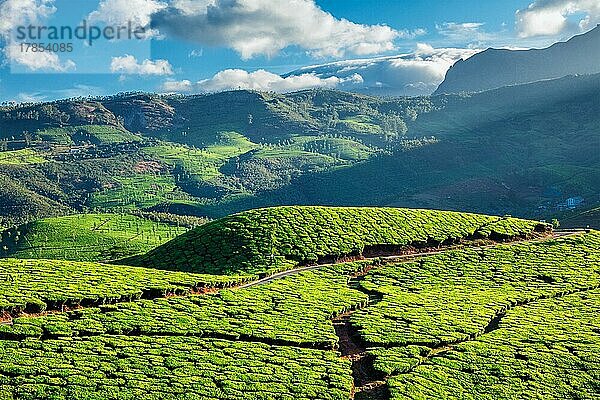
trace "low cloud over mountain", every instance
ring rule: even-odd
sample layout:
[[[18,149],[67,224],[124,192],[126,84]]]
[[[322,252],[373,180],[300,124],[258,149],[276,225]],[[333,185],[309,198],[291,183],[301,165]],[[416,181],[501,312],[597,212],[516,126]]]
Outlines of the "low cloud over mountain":
[[[444,48],[437,49],[425,44],[419,44],[414,53],[401,55],[368,59],[351,60],[335,62],[321,65],[305,67],[284,75],[284,78],[312,74],[322,79],[337,78],[341,81],[337,88],[351,91],[382,95],[408,96],[427,95],[433,93],[438,86],[443,80],[447,70],[458,60],[470,57],[480,51],[472,49]],[[359,85],[355,80],[343,81],[358,74],[362,80]]]

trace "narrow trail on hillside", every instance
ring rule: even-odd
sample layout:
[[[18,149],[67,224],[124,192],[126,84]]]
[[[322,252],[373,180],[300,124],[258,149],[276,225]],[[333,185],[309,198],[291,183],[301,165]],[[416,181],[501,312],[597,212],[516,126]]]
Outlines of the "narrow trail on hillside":
[[[336,334],[339,338],[339,350],[341,357],[352,362],[352,374],[354,382],[352,393],[352,398],[358,400],[362,399],[366,400],[370,399],[375,400],[386,400],[390,398],[390,394],[386,384],[386,379],[385,375],[376,371],[373,365],[375,359],[367,353],[367,349],[362,342],[358,334],[350,322],[350,317],[358,310],[354,310],[343,314],[337,317],[332,320]],[[367,306],[362,309],[375,305],[383,299],[382,295],[378,293],[365,291],[360,284],[373,268],[368,268],[350,277],[348,281],[348,286],[353,289],[366,293],[369,297]]]
[[[420,248],[420,249],[405,245],[402,254],[384,253],[373,257],[369,256],[341,257],[337,262],[308,265],[277,273],[249,283],[239,286],[238,289],[244,289],[256,286],[267,284],[275,280],[280,279],[306,271],[316,270],[330,267],[345,262],[368,260],[382,260],[392,262],[399,262],[442,253],[451,250],[458,250],[466,248],[473,248],[482,249],[491,248],[502,245],[515,245],[526,242],[531,243],[556,239],[581,234],[587,232],[586,230],[570,230],[568,231],[555,231],[546,235],[541,235],[535,238],[523,238],[519,237],[506,241],[481,241],[486,244],[477,245],[475,241],[465,241],[456,245]]]
[[[124,296],[118,299],[95,301],[84,299],[81,304],[68,306],[64,304],[69,302],[47,302],[47,307],[43,312],[31,313],[17,309],[13,311],[4,310],[0,314],[0,325],[12,325],[13,319],[22,317],[33,318],[59,314],[96,307],[108,304],[116,304],[132,302],[143,300],[153,300],[187,296],[192,295],[205,295],[214,294],[227,289],[246,289],[270,283],[270,282],[307,271],[322,269],[346,262],[360,260],[390,262],[399,262],[442,253],[449,250],[455,250],[463,248],[490,248],[501,245],[511,245],[526,242],[533,242],[544,241],[577,234],[581,234],[585,230],[572,230],[574,231],[554,232],[545,235],[541,234],[534,239],[518,237],[508,241],[488,242],[482,240],[483,245],[476,245],[477,241],[465,241],[455,245],[442,245],[435,247],[416,248],[411,246],[404,246],[401,254],[379,254],[375,257],[366,257],[362,256],[339,258],[335,262],[304,266],[272,275],[255,281],[229,285],[224,287],[189,287],[182,290],[170,291],[160,291],[144,290],[140,296]]]

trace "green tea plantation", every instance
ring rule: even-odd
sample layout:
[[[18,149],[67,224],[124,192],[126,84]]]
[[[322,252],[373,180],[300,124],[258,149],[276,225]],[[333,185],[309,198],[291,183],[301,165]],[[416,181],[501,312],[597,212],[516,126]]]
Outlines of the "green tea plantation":
[[[54,260],[35,257],[36,251],[52,259],[51,245],[68,239],[65,229],[42,229],[49,221],[29,225],[28,237],[49,245],[28,249],[21,239],[0,265],[0,400],[115,400],[192,400],[511,399],[595,399],[600,398],[600,231],[553,232],[547,224],[513,218],[440,211],[384,208],[287,207],[251,210],[190,229],[161,221],[142,222],[139,216],[97,216],[74,234],[74,249],[94,257],[77,261],[56,256]],[[139,254],[109,264],[96,261],[113,238],[117,243],[138,228],[149,240],[131,246]],[[109,240],[97,233],[113,225]],[[162,238],[152,243],[152,235]]]

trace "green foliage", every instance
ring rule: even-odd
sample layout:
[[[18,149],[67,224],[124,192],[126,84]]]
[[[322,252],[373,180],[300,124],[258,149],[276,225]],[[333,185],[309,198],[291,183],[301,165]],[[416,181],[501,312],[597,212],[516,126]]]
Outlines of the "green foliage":
[[[385,245],[398,246],[438,244],[448,240],[456,240],[472,236],[487,237],[495,233],[495,223],[501,230],[497,233],[509,236],[530,235],[536,226],[535,222],[478,215],[438,211],[378,208],[278,207],[244,212],[212,222],[187,233],[145,255],[132,260],[132,264],[161,269],[171,269],[216,274],[227,274],[243,272],[251,274],[265,274],[297,265],[352,255],[361,255],[367,246]]]
[[[181,145],[163,144],[145,148],[143,152],[164,162],[172,167],[180,167],[181,174],[189,176],[179,176],[178,180],[183,180],[192,176],[196,179],[201,180],[211,179],[220,176],[219,168],[229,159],[238,156],[256,148],[258,146],[251,142],[242,135],[234,132],[222,133],[217,142],[205,148],[197,149]]]
[[[393,400],[430,398],[505,399],[540,397],[554,399],[597,397],[600,308],[600,232],[590,232],[566,238],[537,240],[477,248],[462,247],[400,263],[374,260],[343,263],[302,271],[261,285],[194,294],[195,289],[225,288],[257,277],[206,275],[89,263],[0,259],[0,292],[3,303],[15,318],[0,326],[0,398],[31,399],[224,399],[346,400],[353,397],[353,372],[386,382]],[[358,251],[371,251],[457,243],[459,239],[529,237],[534,230],[547,227],[536,222],[471,214],[420,210],[307,207],[281,207],[241,213],[197,228],[149,255],[172,255],[176,261],[200,257],[217,265],[237,265],[228,260],[251,260],[243,271],[267,271],[272,257],[289,267],[305,262],[322,262]],[[354,365],[336,351],[344,342],[338,338],[354,341],[360,352]],[[84,308],[61,312],[17,317],[18,310],[60,309],[63,305]],[[336,333],[331,319],[340,316],[348,318],[349,338]],[[374,372],[359,360],[373,360]],[[208,243],[201,254],[197,244]]]
[[[46,162],[46,159],[39,154],[35,151],[30,149],[25,149],[21,150],[0,152],[0,165],[20,165],[37,164]]]
[[[578,398],[592,398],[598,393],[596,363],[600,342],[598,338],[598,310],[600,306],[600,233],[593,232],[564,239],[508,245],[476,250],[449,251],[413,262],[386,266],[371,272],[361,284],[363,291],[380,296],[381,301],[353,315],[351,321],[375,358],[374,367],[387,376],[392,399],[418,398],[479,399],[508,399],[540,396],[551,399]]]
[[[370,134],[383,134],[383,129],[378,125],[372,124],[372,119],[367,116],[361,115],[341,120],[337,123],[344,129],[352,131],[359,133]]]
[[[422,259],[418,262],[387,266],[371,273],[362,284],[363,289],[381,294],[384,299],[374,306],[353,316],[353,321],[366,341],[371,345],[398,346],[421,344],[432,347],[463,340],[480,333],[496,315],[518,304],[528,303],[537,299],[600,285],[600,259],[597,250],[600,245],[600,234],[594,233],[564,240],[517,244],[484,249],[469,249],[447,252]]]
[[[76,261],[113,261],[139,254],[145,253],[185,232],[187,229],[171,224],[158,222],[132,215],[122,214],[79,214],[69,216],[44,219],[10,229],[0,233],[0,256],[25,259],[56,259]]]
[[[44,149],[45,164],[18,164],[20,178],[13,182],[16,191],[30,190],[37,200],[25,217],[22,206],[8,212],[12,224],[59,213],[46,213],[45,203],[56,202],[65,209],[86,210],[152,209],[214,218],[253,208],[285,204],[373,205],[462,210],[492,214],[509,214],[549,220],[554,217],[557,200],[544,194],[554,187],[567,197],[580,195],[593,204],[597,199],[599,174],[594,134],[598,129],[598,95],[600,75],[572,77],[468,95],[391,99],[323,90],[313,90],[283,94],[242,91],[194,96],[167,96],[133,93],[95,99],[75,99],[39,104],[23,104],[0,108],[0,151],[27,148]],[[37,185],[39,173],[53,185],[51,192]],[[138,164],[156,162],[158,171],[148,173]],[[594,225],[594,221],[583,220],[581,226]]]
[[[558,219],[561,227],[568,229],[571,228],[582,228],[589,227],[593,229],[600,229],[600,208],[597,203],[593,206],[582,210],[581,209],[569,210],[558,215]]]
[[[596,290],[581,294],[575,294],[556,299],[544,299],[530,305],[510,310],[502,320],[499,329],[475,340],[457,345],[452,351],[439,355],[426,364],[416,367],[411,373],[394,376],[388,382],[394,400],[410,398],[479,399],[504,399],[527,398],[562,399],[596,399],[600,392],[598,367],[600,347],[597,330],[600,325],[600,290]]]
[[[110,126],[96,125],[83,125],[81,126],[76,126],[46,129],[36,132],[35,136],[39,137],[42,141],[49,142],[56,144],[66,145],[81,144],[87,143],[92,144],[112,144],[126,142],[135,142],[141,140],[141,137],[123,129]]]
[[[189,296],[119,304],[111,307],[109,311],[102,308],[93,308],[60,315],[52,315],[40,318],[23,317],[14,320],[12,327],[5,328],[4,332],[13,336],[56,336],[125,335],[132,332],[138,332],[145,335],[180,335],[225,338],[232,340],[257,341],[331,350],[337,347],[338,339],[331,323],[332,317],[367,304],[368,298],[365,294],[347,287],[347,276],[368,266],[365,262],[339,265],[316,271],[307,271],[261,286],[257,286],[242,290],[225,290],[211,296]]]
[[[179,201],[185,201],[194,202],[193,198],[179,189],[176,184],[175,178],[169,175],[161,175],[150,173],[136,173],[132,174],[125,174],[113,178],[115,181],[103,190],[92,195],[88,202],[88,206],[94,210],[112,210],[110,209],[127,210],[148,209],[165,203]]]
[[[5,175],[11,166],[0,168],[0,205],[0,230],[16,224],[21,224],[37,218],[43,218],[63,214],[70,211],[69,207],[49,197],[37,193],[36,189],[47,194],[52,193],[51,188],[45,187],[42,182],[36,181],[31,189],[21,181],[20,177],[14,177]],[[37,174],[32,174],[31,178],[36,178]]]
[[[339,359],[334,352],[273,346],[263,344],[200,339],[191,337],[145,337],[103,336],[85,339],[65,339],[44,341],[28,340],[20,342],[0,341],[0,397],[25,400],[34,399],[78,400],[98,399],[105,400],[174,400],[178,399],[215,400],[249,400],[275,398],[289,400],[344,400],[349,398],[351,390],[350,363]]]
[[[34,313],[50,309],[60,309],[63,305],[70,307],[81,305],[100,304],[137,299],[144,297],[154,297],[171,293],[186,293],[198,288],[208,288],[218,286],[226,287],[249,279],[248,277],[231,277],[200,275],[166,271],[155,271],[144,268],[67,261],[0,259],[0,309],[13,313],[24,311]]]

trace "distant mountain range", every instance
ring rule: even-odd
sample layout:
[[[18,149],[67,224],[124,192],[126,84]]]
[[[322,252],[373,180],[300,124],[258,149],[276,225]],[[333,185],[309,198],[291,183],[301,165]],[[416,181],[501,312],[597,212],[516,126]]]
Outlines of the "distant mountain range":
[[[568,75],[600,73],[600,25],[586,33],[572,38],[566,42],[561,42],[544,49],[517,50],[499,49],[488,49],[465,60],[460,60],[447,72],[446,77],[434,94],[484,91],[505,86],[528,83],[546,79],[559,78]]]

